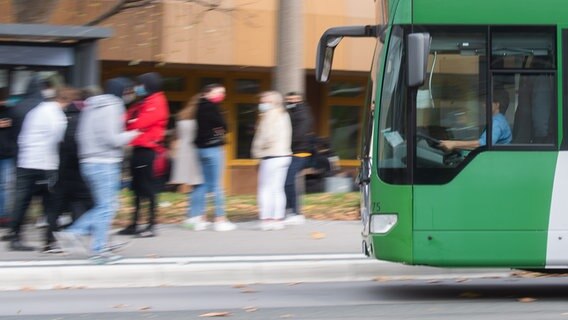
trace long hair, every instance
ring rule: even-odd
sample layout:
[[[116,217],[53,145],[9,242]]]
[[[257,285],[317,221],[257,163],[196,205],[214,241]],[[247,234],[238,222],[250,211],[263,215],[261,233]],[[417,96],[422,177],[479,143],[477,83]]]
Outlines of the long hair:
[[[202,96],[202,94],[197,94],[191,97],[191,98],[182,109],[178,112],[177,116],[177,120],[194,120],[196,116],[197,106],[199,101]]]

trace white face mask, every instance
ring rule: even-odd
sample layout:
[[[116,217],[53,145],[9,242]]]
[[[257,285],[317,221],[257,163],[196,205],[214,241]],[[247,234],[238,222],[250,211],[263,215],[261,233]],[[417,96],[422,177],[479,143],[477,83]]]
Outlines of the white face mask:
[[[261,112],[265,112],[271,109],[272,107],[272,105],[268,103],[262,103],[258,105],[258,110]]]
[[[291,104],[287,104],[286,107],[287,109],[291,109],[296,107],[297,104],[295,103],[289,103]]]

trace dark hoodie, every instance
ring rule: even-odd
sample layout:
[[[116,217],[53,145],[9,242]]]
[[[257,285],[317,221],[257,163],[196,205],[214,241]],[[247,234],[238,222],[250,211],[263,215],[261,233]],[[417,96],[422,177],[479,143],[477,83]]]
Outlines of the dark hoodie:
[[[141,84],[143,84],[147,92],[148,97],[149,96],[155,93],[162,91],[163,83],[162,77],[157,73],[155,72],[149,72],[151,73],[146,73],[141,75],[137,77],[137,81]]]
[[[18,148],[17,143],[18,137],[22,128],[24,120],[27,114],[44,100],[41,91],[41,84],[38,77],[34,76],[30,81],[22,100],[18,104],[13,107],[2,107],[4,108],[2,117],[11,119],[13,125],[9,128],[1,129],[0,138],[0,158],[10,158],[16,156]]]

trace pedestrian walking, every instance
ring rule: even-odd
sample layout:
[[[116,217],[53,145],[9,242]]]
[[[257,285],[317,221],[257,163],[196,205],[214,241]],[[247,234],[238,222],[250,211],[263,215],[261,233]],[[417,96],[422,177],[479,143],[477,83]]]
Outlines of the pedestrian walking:
[[[196,185],[191,195],[191,200],[189,212],[190,218],[186,220],[185,226],[196,231],[201,231],[207,229],[210,224],[207,220],[205,215],[206,205],[206,193],[214,193],[215,211],[215,221],[213,229],[216,231],[230,231],[236,229],[236,225],[227,220],[225,213],[225,198],[222,184],[224,165],[224,153],[225,135],[227,131],[227,126],[220,109],[220,104],[225,98],[226,90],[221,84],[210,84],[203,89],[201,98],[198,103],[196,116],[198,131],[194,142],[198,149],[198,155],[201,163],[204,179],[204,183]]]
[[[283,104],[283,98],[280,93],[273,91],[261,93],[259,108],[259,122],[252,143],[251,153],[253,158],[260,159],[258,178],[258,190],[257,201],[259,209],[260,226],[261,230],[279,230],[284,228],[283,218],[285,218],[286,198],[284,187],[286,177],[291,160],[291,148],[292,128],[289,114]]]
[[[49,226],[46,230],[44,252],[53,250],[55,240],[52,232],[57,229],[57,216],[53,199],[53,188],[57,179],[57,172],[59,165],[59,144],[63,139],[67,123],[63,108],[72,101],[67,88],[59,88],[54,101],[44,101],[29,111],[25,117],[18,138],[18,150],[16,174],[16,195],[14,207],[13,221],[10,233],[2,239],[10,240],[9,249],[16,251],[30,251],[35,248],[23,244],[21,237],[21,231],[34,190],[35,185],[39,182],[45,181],[48,191],[44,193],[44,212],[47,216]],[[33,83],[34,90],[40,89]]]
[[[141,75],[137,78],[136,95],[142,97],[141,101],[128,110],[127,121],[127,130],[140,130],[140,134],[131,142],[132,150],[131,164],[132,188],[135,194],[134,199],[135,209],[132,215],[132,220],[130,225],[118,233],[122,235],[136,235],[140,237],[152,237],[156,235],[155,231],[157,203],[156,196],[159,190],[160,177],[156,175],[155,160],[166,155],[167,150],[164,145],[165,134],[169,116],[169,109],[167,101],[162,89],[162,77],[158,74],[153,72]],[[142,202],[145,198],[149,203],[149,213],[148,222],[145,228],[141,230],[137,228]]]
[[[121,258],[108,250],[108,234],[113,219],[118,208],[118,198],[120,190],[121,163],[123,159],[123,147],[139,134],[137,130],[126,131],[124,122],[125,112],[124,101],[128,101],[133,96],[133,86],[127,79],[117,78],[106,81],[104,94],[91,97],[85,101],[85,106],[80,116],[76,137],[78,144],[78,152],[81,172],[90,189],[94,199],[94,206],[63,232],[55,233],[58,241],[64,250],[75,252],[81,243],[80,236],[91,236],[90,256],[95,263],[106,263]]]
[[[298,199],[298,193],[297,176],[306,166],[311,155],[311,141],[313,134],[313,121],[311,111],[309,105],[303,101],[302,95],[296,92],[290,92],[286,94],[286,107],[289,113],[292,125],[292,142],[291,146],[293,155],[287,174],[285,183],[286,203],[286,209],[289,213],[284,222],[288,225],[297,225],[305,223],[305,219],[300,210],[300,205]]]
[[[12,209],[12,205],[14,182],[15,178],[14,174],[15,168],[15,159],[17,147],[17,138],[12,123],[11,107],[8,106],[7,99],[3,99],[0,103],[0,227],[4,228],[9,226],[10,220],[10,213]]]

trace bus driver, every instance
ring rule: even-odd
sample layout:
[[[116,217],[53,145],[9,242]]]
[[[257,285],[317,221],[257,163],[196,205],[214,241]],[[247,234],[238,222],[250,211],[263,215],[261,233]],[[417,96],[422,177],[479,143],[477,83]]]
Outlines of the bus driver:
[[[508,93],[504,90],[495,90],[493,94],[492,111],[493,116],[492,119],[492,144],[509,144],[512,139],[512,133],[506,118],[503,114],[507,109],[509,102],[509,98]],[[438,146],[442,149],[448,151],[452,151],[456,149],[471,150],[486,145],[486,131],[485,129],[479,140],[441,140]]]

